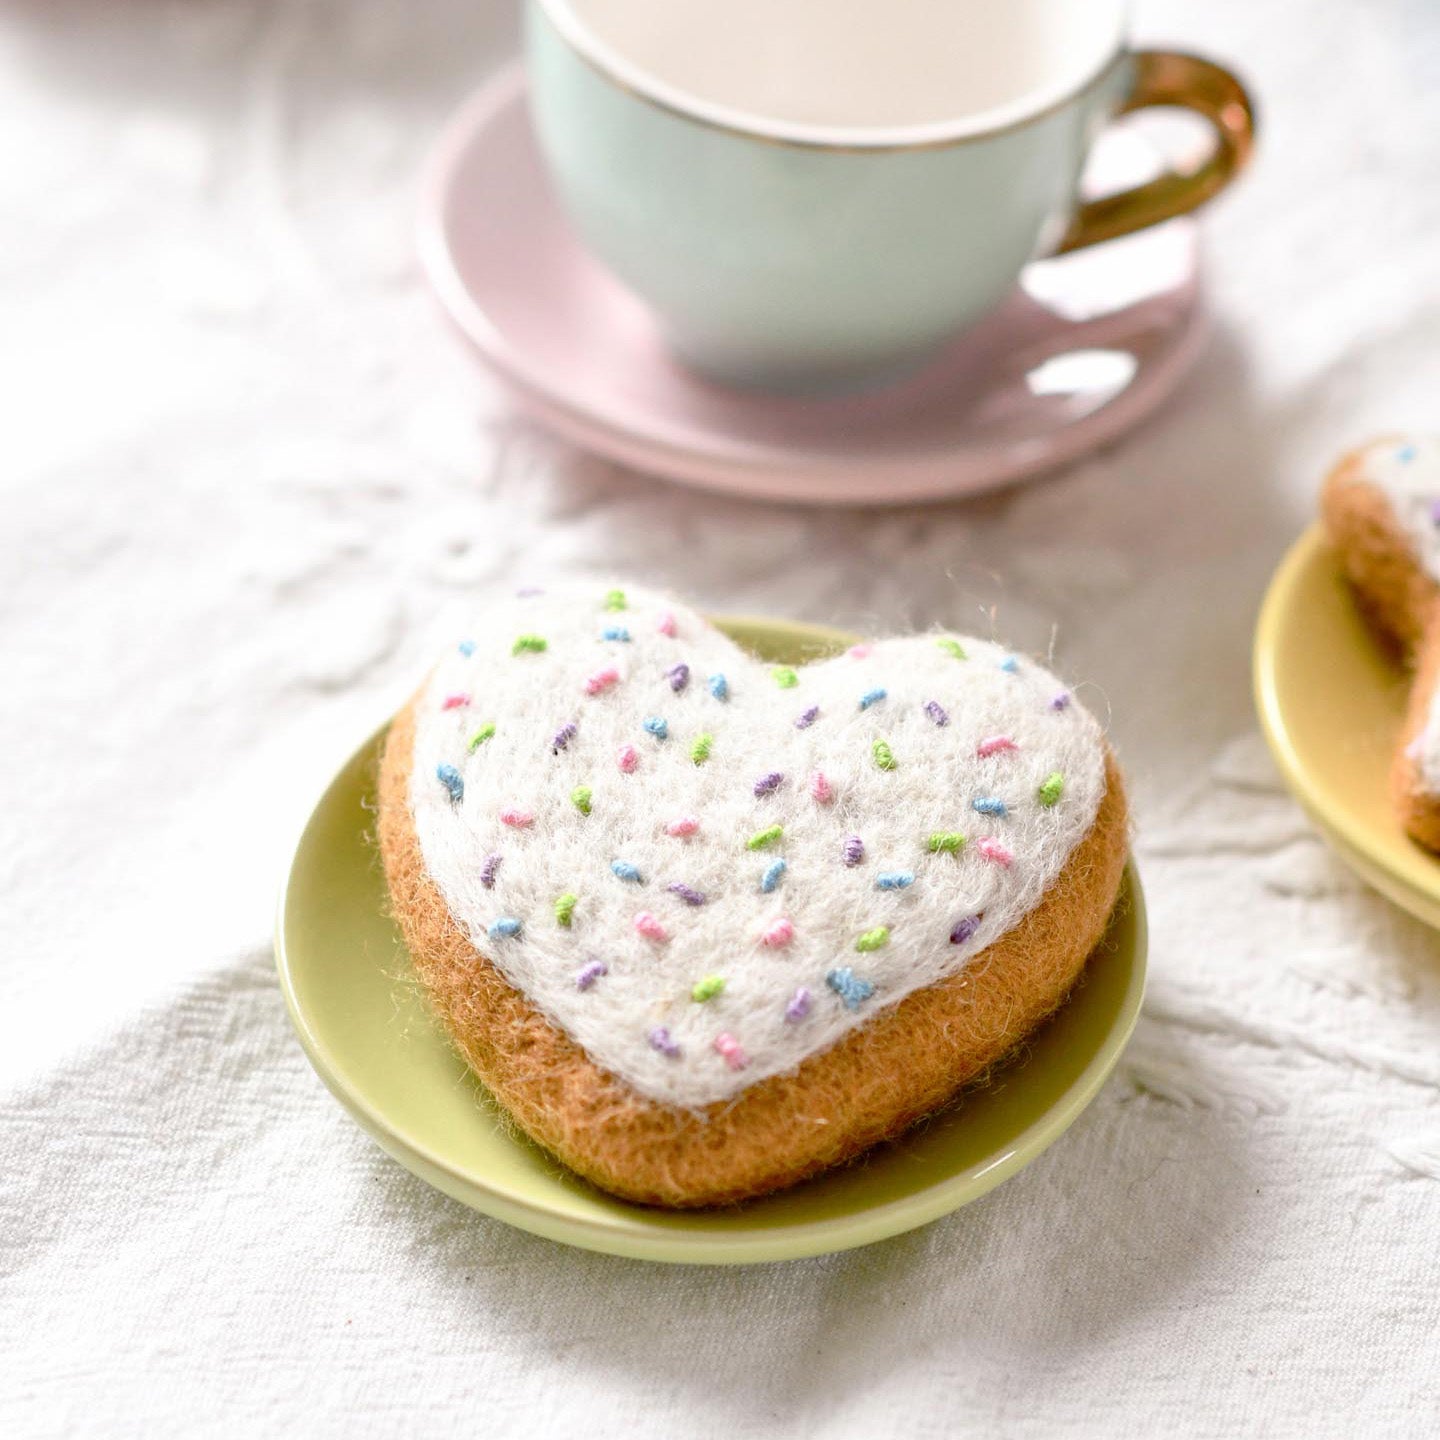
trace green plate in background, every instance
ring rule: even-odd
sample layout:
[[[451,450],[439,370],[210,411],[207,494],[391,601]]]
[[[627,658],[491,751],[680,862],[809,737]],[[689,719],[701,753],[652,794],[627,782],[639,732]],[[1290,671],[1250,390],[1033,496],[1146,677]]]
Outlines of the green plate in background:
[[[385,884],[372,838],[375,782],[383,729],[350,758],[320,798],[299,841],[280,902],[275,949],[280,980],[299,1039],[324,1082],[382,1148],[417,1175],[466,1205],[531,1232],[591,1250],[672,1263],[742,1263],[798,1258],[870,1243],[920,1226],[977,1198],[1033,1160],[1075,1120],[1113,1069],[1138,1016],[1144,986],[1146,943],[1144,904],[1137,874],[1129,866],[1116,916],[1071,1000],[1032,1039],[1023,1056],[947,1112],[853,1165],[777,1195],[724,1209],[673,1213],[623,1202],[598,1191],[506,1126],[497,1104],[453,1052],[410,977],[408,956],[394,924],[385,916]],[[794,664],[834,652],[854,638],[822,628],[746,619],[722,619],[719,627],[764,660]]]

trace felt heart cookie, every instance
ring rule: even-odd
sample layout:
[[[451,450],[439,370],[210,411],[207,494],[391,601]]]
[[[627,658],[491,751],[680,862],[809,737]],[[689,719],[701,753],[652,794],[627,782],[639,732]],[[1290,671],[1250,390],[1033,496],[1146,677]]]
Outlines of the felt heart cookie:
[[[807,667],[762,665],[683,605],[636,588],[569,587],[496,605],[447,656],[391,730],[382,773],[380,835],[395,912],[444,1023],[471,1064],[526,1131],[585,1175],[623,1196],[681,1206],[758,1194],[847,1158],[931,1110],[1024,1037],[1065,995],[1100,935],[1118,889],[1126,844],[1124,797],[1097,722],[1049,671],[990,642],[945,634],[879,641]]]
[[[1432,849],[1440,849],[1440,438],[1400,437],[1376,441],[1347,455],[1328,477],[1322,495],[1322,516],[1347,573],[1367,613],[1407,659],[1415,675],[1401,741],[1392,766],[1392,795],[1398,814],[1410,834]]]

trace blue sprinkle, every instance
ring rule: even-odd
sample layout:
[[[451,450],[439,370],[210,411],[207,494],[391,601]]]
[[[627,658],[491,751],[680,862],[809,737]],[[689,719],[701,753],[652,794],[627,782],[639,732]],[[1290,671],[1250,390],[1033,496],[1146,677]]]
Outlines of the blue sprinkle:
[[[458,803],[462,800],[464,793],[464,781],[459,771],[454,765],[446,763],[437,764],[436,773],[437,777],[446,787],[452,802]]]
[[[668,723],[661,717],[651,716],[644,719],[642,723],[643,729],[658,739],[663,740],[668,739]]]
[[[632,883],[641,884],[643,880],[639,869],[631,862],[617,859],[611,862],[612,873],[619,879]]]
[[[708,684],[708,690],[712,697],[721,702],[727,701],[729,696],[728,683],[723,673],[717,673],[709,677]]]
[[[461,642],[458,647],[459,653],[466,658],[472,656],[476,648],[476,642],[468,639]]]
[[[794,722],[795,728],[805,729],[812,725],[819,714],[819,705],[812,705],[803,712]]]
[[[876,888],[884,890],[899,890],[907,888],[914,882],[915,877],[913,872],[901,871],[899,872],[884,872],[877,875],[875,883]]]
[[[510,938],[519,934],[522,927],[521,920],[510,917],[502,917],[492,922],[488,927],[488,934],[491,939]]]
[[[1417,452],[1416,447],[1412,444],[1405,444],[1398,449],[1395,453],[1396,460],[1403,464],[1409,464],[1416,458]]]
[[[1019,668],[1018,658],[1013,655],[1007,655],[1000,663],[999,668],[1008,673],[1016,673]]]
[[[859,704],[860,711],[866,710],[876,703],[886,698],[888,692],[883,688],[876,687],[867,691],[860,697]]]
[[[773,893],[777,887],[781,878],[788,868],[785,859],[776,859],[765,870],[762,877],[760,887],[763,893]]]
[[[630,632],[624,626],[607,626],[602,632],[602,639],[609,641],[629,642],[631,638]]]
[[[829,971],[826,976],[826,984],[841,998],[847,1009],[854,1011],[866,1000],[872,996],[875,988],[872,982],[861,977],[857,977],[849,967],[841,967]]]
[[[984,815],[1002,817],[1007,815],[1007,808],[1003,800],[995,797],[977,797],[972,801],[972,806],[975,811]]]

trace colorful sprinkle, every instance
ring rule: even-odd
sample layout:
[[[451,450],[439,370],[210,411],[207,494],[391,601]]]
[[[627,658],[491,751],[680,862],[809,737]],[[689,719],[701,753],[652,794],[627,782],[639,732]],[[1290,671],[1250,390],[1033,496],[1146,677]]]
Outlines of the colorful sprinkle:
[[[544,594],[545,592],[542,587],[528,586],[517,589],[515,593],[518,598],[533,598]]]
[[[608,591],[605,596],[604,607],[607,611],[616,612],[627,610],[627,601],[623,590],[616,588]]]
[[[874,994],[875,986],[871,981],[855,975],[849,967],[840,967],[827,972],[826,983],[840,998],[848,1010],[854,1011]]]
[[[696,982],[693,986],[691,992],[691,997],[694,1002],[704,1003],[721,994],[725,988],[726,982],[724,977],[719,975],[709,975]]]
[[[520,919],[511,917],[501,917],[490,923],[487,930],[490,939],[513,938],[521,932],[522,926]]]
[[[1008,655],[999,662],[999,668],[1003,671],[1009,673],[1017,673],[1019,669],[1019,662],[1016,656],[1012,655]]]
[[[492,723],[485,723],[471,737],[467,744],[467,750],[472,753],[480,746],[492,738],[496,732],[496,726]]]
[[[570,741],[576,735],[578,728],[574,721],[565,724],[555,733],[551,740],[552,753],[558,754],[567,748]]]
[[[705,896],[690,886],[682,882],[672,882],[665,887],[667,891],[676,895],[693,908],[705,904]]]
[[[855,949],[862,953],[868,953],[876,951],[884,947],[888,942],[890,933],[888,927],[880,926],[863,933],[855,940]]]
[[[471,694],[464,692],[456,692],[446,696],[442,702],[441,709],[445,711],[467,707],[471,702]]]
[[[818,705],[811,705],[794,721],[795,728],[803,730],[809,728],[817,718],[820,712]]]
[[[1050,773],[1039,787],[1037,793],[1040,803],[1047,808],[1053,807],[1060,800],[1064,787],[1064,777],[1060,771]]]
[[[998,840],[992,837],[986,837],[977,842],[977,849],[982,856],[1008,869],[1013,863],[1014,857],[1011,851]]]
[[[652,1048],[672,1059],[679,1058],[683,1052],[681,1046],[673,1040],[667,1028],[662,1026],[658,1026],[651,1029],[648,1033],[647,1039]]]
[[[760,943],[769,948],[781,948],[789,944],[794,936],[795,930],[792,920],[783,916],[778,918],[765,929],[760,938]]]
[[[559,925],[567,929],[571,926],[574,911],[578,901],[578,896],[572,893],[564,893],[554,901],[554,915]]]
[[[1008,813],[1004,800],[997,797],[981,797],[975,798],[972,802],[972,808],[979,814],[994,817],[1005,817]]]
[[[643,720],[642,727],[646,732],[660,740],[667,740],[669,732],[667,721],[661,717],[655,716],[649,716]]]
[[[986,758],[1002,752],[1015,751],[1019,748],[1016,742],[1010,737],[1002,735],[997,735],[982,739],[975,750],[978,758]]]
[[[772,794],[783,784],[784,777],[782,772],[772,771],[760,777],[754,782],[753,792],[757,798]]]
[[[608,973],[608,967],[604,961],[594,958],[579,970],[575,977],[575,985],[577,990],[584,991],[589,989],[595,981]]]
[[[576,809],[582,814],[587,816],[591,813],[593,794],[591,787],[581,785],[571,791],[571,800]]]
[[[690,675],[690,670],[688,665],[682,662],[673,666],[666,672],[672,691],[676,693],[682,692],[688,684]]]
[[[613,666],[604,668],[589,676],[584,684],[585,692],[590,695],[598,695],[615,685],[620,680],[620,672]]]
[[[873,647],[867,643],[860,643],[849,647],[847,653],[850,657],[857,660],[866,658],[872,653]]]
[[[872,745],[872,757],[877,768],[886,771],[895,770],[897,763],[890,746],[886,741],[878,739]]]
[[[888,693],[885,688],[875,687],[863,693],[859,700],[859,710],[864,711],[886,698]]]
[[[516,639],[512,647],[512,655],[518,656],[523,653],[543,653],[548,647],[548,643],[544,637],[532,634],[523,634]]]
[[[863,861],[865,854],[865,849],[861,836],[852,834],[846,837],[842,845],[842,858],[845,865],[852,868],[858,865]]]
[[[796,989],[785,1009],[785,1020],[790,1023],[797,1023],[808,1015],[811,1007],[812,998],[809,989],[803,986]]]
[[[464,781],[458,770],[454,765],[446,763],[437,764],[436,773],[437,778],[445,787],[452,803],[458,803],[463,799],[464,791]]]
[[[676,837],[687,837],[697,832],[700,827],[698,818],[691,816],[681,816],[671,821],[665,826],[667,834]]]
[[[948,655],[957,660],[964,660],[968,658],[965,650],[958,640],[951,637],[939,637],[936,641],[937,646]]]
[[[771,675],[776,684],[783,689],[795,688],[799,683],[799,677],[797,672],[793,667],[787,666],[772,667]]]
[[[476,648],[476,642],[472,639],[467,639],[460,642],[457,648],[461,656],[467,658],[471,657],[474,653]]]
[[[737,1040],[727,1032],[722,1032],[714,1038],[713,1046],[731,1070],[738,1071],[744,1069],[749,1063],[746,1053]]]
[[[638,933],[656,942],[663,942],[669,939],[668,933],[656,916],[646,910],[637,914],[634,919],[634,926]]]
[[[950,934],[950,943],[959,945],[967,943],[979,930],[983,918],[982,914],[978,913],[967,917],[958,922]]]
[[[639,756],[634,745],[626,744],[620,747],[617,753],[617,765],[622,773],[631,773],[637,768]]]
[[[823,772],[817,771],[811,778],[809,786],[811,796],[818,804],[828,804],[834,799],[834,791],[831,783]]]
[[[643,878],[637,866],[627,860],[617,859],[611,862],[611,871],[618,878],[628,883],[643,884]]]
[[[1395,453],[1396,460],[1403,464],[1409,464],[1416,458],[1417,452],[1415,445],[1407,443],[1398,448]]]
[[[601,636],[603,641],[623,642],[627,643],[631,641],[630,631],[625,626],[607,626],[602,629]]]
[[[773,893],[787,869],[787,862],[781,858],[775,860],[767,866],[762,875],[760,887],[762,893]]]
[[[905,889],[912,885],[915,879],[913,872],[905,871],[883,872],[876,876],[875,885],[877,889],[892,891]]]
[[[658,621],[657,630],[662,635],[673,638],[677,632],[675,616],[669,612],[664,612]]]
[[[1068,707],[1071,702],[1071,697],[1069,692],[1062,691],[1055,695],[1050,702],[1050,709],[1053,711],[1062,711]]]
[[[935,699],[926,702],[923,708],[925,713],[936,726],[943,727],[949,725],[949,714]]]
[[[783,826],[775,824],[753,834],[746,842],[747,849],[754,851],[764,848],[778,841],[783,836]]]
[[[532,812],[522,810],[517,808],[507,807],[500,812],[499,818],[504,824],[513,828],[526,828],[532,824],[534,817]]]
[[[709,758],[713,744],[713,737],[707,732],[697,737],[691,746],[690,757],[693,763],[698,766],[705,763]]]
[[[712,697],[721,702],[726,702],[729,697],[728,681],[723,673],[717,673],[710,676],[707,682],[708,691]]]
[[[963,849],[967,842],[965,836],[958,832],[932,832],[928,839],[928,849],[930,853],[935,854],[946,853],[957,854]]]
[[[493,888],[497,872],[502,862],[502,856],[498,853],[489,854],[482,864],[479,874],[479,883],[487,890]]]
[[[1429,511],[1431,522],[1440,527],[1440,499],[1430,501]]]

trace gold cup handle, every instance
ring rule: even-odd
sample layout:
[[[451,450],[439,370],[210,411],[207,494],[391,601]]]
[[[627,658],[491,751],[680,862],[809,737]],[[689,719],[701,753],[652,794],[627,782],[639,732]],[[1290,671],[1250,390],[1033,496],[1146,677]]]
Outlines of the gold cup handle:
[[[1081,204],[1055,253],[1063,253],[1139,230],[1194,210],[1229,184],[1243,169],[1253,149],[1256,122],[1253,103],[1241,82],[1225,68],[1198,56],[1168,51],[1135,51],[1132,57],[1135,67],[1135,85],[1117,113],[1123,114],[1155,106],[1181,107],[1196,112],[1213,126],[1217,144],[1201,168],[1188,174],[1170,170],[1142,185]]]

